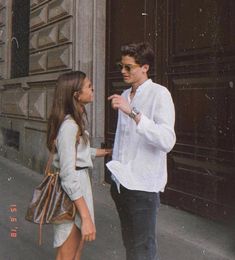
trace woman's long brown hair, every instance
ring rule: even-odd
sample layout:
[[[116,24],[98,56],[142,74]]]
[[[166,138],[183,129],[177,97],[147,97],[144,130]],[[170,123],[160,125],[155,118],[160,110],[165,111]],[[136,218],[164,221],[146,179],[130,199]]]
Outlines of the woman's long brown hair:
[[[87,118],[86,111],[84,105],[80,104],[74,96],[74,92],[81,92],[83,86],[83,82],[86,77],[86,73],[79,71],[73,71],[75,72],[70,72],[60,75],[57,81],[57,85],[55,89],[52,108],[48,121],[47,138],[47,146],[50,151],[54,151],[54,143],[61,125],[64,120],[66,115],[70,114],[77,124],[81,135],[85,136],[84,132],[85,130],[85,125]]]

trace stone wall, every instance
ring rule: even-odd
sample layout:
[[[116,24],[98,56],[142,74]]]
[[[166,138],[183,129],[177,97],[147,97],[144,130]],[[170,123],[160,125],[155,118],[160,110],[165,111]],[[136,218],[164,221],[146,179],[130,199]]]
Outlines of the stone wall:
[[[9,73],[9,66],[10,58],[9,47],[11,43],[9,36],[9,31],[11,26],[11,22],[8,18],[11,11],[10,8],[11,4],[11,0],[0,0],[0,79],[4,78],[8,78],[7,77]]]
[[[93,104],[88,107],[88,113],[90,124],[91,142],[95,147],[100,146],[104,139],[104,127],[105,61],[105,0],[100,1],[96,0],[91,1],[81,0],[77,1],[73,0],[31,0],[30,3],[29,72],[29,76],[20,78],[11,79],[1,70],[1,77],[6,79],[0,80],[0,155],[4,156],[24,164],[28,167],[42,173],[48,153],[46,149],[46,125],[52,102],[53,93],[56,79],[62,72],[79,69],[85,71],[94,83],[95,91],[95,99]],[[0,21],[0,31],[4,29],[4,35],[0,36],[0,64],[5,70],[10,67],[10,60],[4,63],[5,59],[1,58],[6,52],[4,42],[6,22],[2,22],[2,20],[9,21],[11,16],[1,16]],[[95,165],[94,181],[99,182],[103,182],[104,168],[103,160],[98,159]],[[10,8],[5,6],[5,1],[0,0],[0,14]],[[10,53],[10,46],[6,48]],[[10,38],[10,31],[7,37]]]

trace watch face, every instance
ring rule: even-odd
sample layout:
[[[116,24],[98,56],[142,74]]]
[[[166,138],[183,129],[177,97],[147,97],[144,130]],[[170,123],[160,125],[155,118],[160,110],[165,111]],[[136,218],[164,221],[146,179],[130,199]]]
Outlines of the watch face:
[[[130,117],[134,119],[140,112],[134,107],[133,107],[130,114],[129,115]]]
[[[137,116],[139,113],[139,112],[134,106],[132,110]]]

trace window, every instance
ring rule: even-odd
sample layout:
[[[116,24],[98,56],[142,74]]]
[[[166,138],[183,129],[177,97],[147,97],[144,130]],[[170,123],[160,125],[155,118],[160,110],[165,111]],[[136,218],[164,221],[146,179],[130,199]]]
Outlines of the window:
[[[29,67],[29,27],[30,5],[30,0],[13,0],[12,7],[12,35],[11,42],[12,40],[11,59],[11,78],[22,77],[28,75]]]
[[[20,134],[18,131],[11,130],[9,129],[3,128],[1,129],[3,138],[3,144],[7,146],[15,148],[17,150],[19,150],[19,146]]]

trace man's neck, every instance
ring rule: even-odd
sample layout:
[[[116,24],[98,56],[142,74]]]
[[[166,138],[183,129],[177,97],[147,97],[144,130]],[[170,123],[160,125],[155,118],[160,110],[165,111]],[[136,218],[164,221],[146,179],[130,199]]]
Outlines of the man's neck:
[[[135,93],[139,86],[143,84],[146,80],[148,80],[147,76],[146,78],[145,78],[142,80],[136,83],[132,84],[132,86],[131,93]]]

